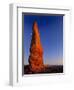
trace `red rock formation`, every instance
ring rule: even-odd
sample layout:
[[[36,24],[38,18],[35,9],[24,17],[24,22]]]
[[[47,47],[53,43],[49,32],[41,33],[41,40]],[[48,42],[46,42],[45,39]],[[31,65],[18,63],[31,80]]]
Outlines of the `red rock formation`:
[[[32,73],[42,72],[43,68],[43,52],[42,45],[41,45],[39,32],[37,23],[36,20],[33,24],[32,30],[33,28],[32,36],[31,45],[30,46],[30,50],[29,63],[30,71],[34,72]]]

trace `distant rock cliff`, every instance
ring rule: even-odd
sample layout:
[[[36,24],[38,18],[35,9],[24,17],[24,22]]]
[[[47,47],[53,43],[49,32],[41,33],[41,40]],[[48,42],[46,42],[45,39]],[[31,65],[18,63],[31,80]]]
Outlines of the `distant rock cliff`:
[[[32,29],[33,30],[32,33],[32,38],[30,48],[30,55],[28,60],[29,62],[29,68],[32,73],[42,72],[43,68],[44,68],[43,61],[43,49],[41,44],[39,31],[38,26],[36,21],[34,21]]]

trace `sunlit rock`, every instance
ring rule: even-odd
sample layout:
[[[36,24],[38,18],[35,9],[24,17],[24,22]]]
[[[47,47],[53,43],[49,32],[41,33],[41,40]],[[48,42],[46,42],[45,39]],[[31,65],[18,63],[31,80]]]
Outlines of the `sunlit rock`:
[[[32,29],[32,36],[30,48],[30,55],[28,60],[29,62],[29,66],[30,72],[34,73],[41,72],[42,72],[44,67],[43,62],[43,49],[41,44],[39,31],[38,26],[36,21],[34,21]]]

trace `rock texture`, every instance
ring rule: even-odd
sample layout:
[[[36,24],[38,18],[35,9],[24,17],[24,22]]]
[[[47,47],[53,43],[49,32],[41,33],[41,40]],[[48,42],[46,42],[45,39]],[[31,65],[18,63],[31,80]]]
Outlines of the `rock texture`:
[[[44,71],[43,70],[44,65],[43,64],[43,49],[41,44],[39,31],[38,26],[36,21],[34,21],[32,29],[33,30],[32,33],[32,38],[30,48],[30,55],[28,60],[29,62],[29,68],[32,73],[36,73]]]

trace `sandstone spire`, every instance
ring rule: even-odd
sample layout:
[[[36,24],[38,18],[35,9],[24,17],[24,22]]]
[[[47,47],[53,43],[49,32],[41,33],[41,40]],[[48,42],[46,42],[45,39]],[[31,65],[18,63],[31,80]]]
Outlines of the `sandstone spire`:
[[[32,73],[42,72],[43,68],[43,51],[40,39],[40,36],[37,23],[38,22],[34,21],[32,29],[33,30],[32,33],[32,38],[30,48],[30,52],[29,61],[28,59],[29,63],[30,71],[34,72]]]

